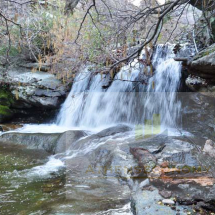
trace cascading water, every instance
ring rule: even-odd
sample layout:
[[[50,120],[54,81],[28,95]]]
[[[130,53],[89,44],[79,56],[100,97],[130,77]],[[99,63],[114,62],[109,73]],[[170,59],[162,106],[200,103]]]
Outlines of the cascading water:
[[[43,138],[50,137],[54,133],[58,133],[57,138],[50,146],[54,154],[42,163],[20,171],[15,171],[4,175],[6,181],[13,181],[12,188],[16,189],[18,177],[20,186],[50,179],[55,184],[58,180],[63,188],[56,192],[56,196],[51,195],[51,205],[46,204],[50,214],[123,214],[128,215],[132,214],[130,200],[135,190],[142,190],[137,183],[136,189],[133,183],[130,170],[136,166],[136,162],[128,152],[133,143],[138,144],[136,132],[140,127],[141,135],[138,147],[143,147],[143,142],[145,137],[141,136],[149,128],[149,137],[156,126],[169,128],[176,123],[179,116],[180,103],[177,99],[176,93],[179,86],[181,74],[181,64],[174,61],[173,46],[156,46],[152,62],[155,71],[151,75],[151,69],[145,66],[136,60],[128,66],[123,67],[120,72],[116,75],[108,88],[103,87],[104,83],[100,74],[93,75],[87,67],[76,77],[70,93],[59,113],[56,124],[36,125],[27,125],[20,129],[21,133],[34,133],[34,136],[23,134],[23,141],[32,142],[32,146],[49,148]],[[160,135],[151,140],[147,139],[144,145],[148,151],[156,151],[166,140],[166,135]],[[31,192],[27,190],[25,194],[31,195],[42,190],[37,188]],[[18,196],[11,192],[11,185],[10,192],[11,197]],[[131,124],[133,126],[119,125],[123,123]],[[9,135],[9,141],[16,139]],[[133,125],[138,125],[134,133]],[[42,137],[37,142],[37,135]],[[51,186],[47,184],[48,192]],[[147,197],[143,202],[148,202]],[[124,179],[127,183],[121,183]],[[143,206],[141,201],[141,211]],[[102,130],[103,127],[109,128]]]
[[[77,76],[74,83],[71,91],[58,116],[57,124],[61,126],[78,126],[92,128],[102,126],[108,126],[119,123],[144,124],[146,120],[152,120],[155,115],[159,116],[161,123],[171,126],[171,123],[177,120],[180,107],[180,102],[176,102],[176,92],[180,83],[181,71],[181,65],[173,59],[175,55],[173,52],[173,46],[163,46],[161,45],[156,48],[152,62],[154,69],[154,75],[148,79],[148,84],[141,85],[141,76],[149,76],[151,71],[148,71],[148,74],[144,74],[144,66],[135,61],[129,66],[123,67],[119,73],[115,77],[108,89],[103,89],[101,75],[99,74],[92,76],[90,72],[86,69]]]

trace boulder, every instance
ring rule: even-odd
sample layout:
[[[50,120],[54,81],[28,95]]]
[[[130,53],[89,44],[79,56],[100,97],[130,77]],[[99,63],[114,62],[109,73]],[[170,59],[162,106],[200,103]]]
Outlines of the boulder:
[[[133,130],[132,129],[131,127],[124,125],[119,125],[105,129],[95,135],[98,136],[100,138],[107,136],[108,136],[114,135],[118,133],[123,133],[129,131]]]
[[[193,58],[188,64],[187,69],[188,67],[188,73],[190,73],[189,77],[186,80],[186,84],[192,91],[204,93],[209,93],[208,96],[210,96],[215,97],[215,44],[214,44],[200,52],[195,56]]]
[[[37,133],[24,133],[13,132],[9,133],[5,133],[0,136],[0,142],[3,143],[13,144],[18,145],[23,145],[27,147],[25,148],[32,149],[37,149],[41,150],[41,149],[51,154],[53,154],[55,153],[56,143],[59,138],[62,135],[59,133],[47,134]]]
[[[215,44],[212,45],[200,52],[196,55],[194,57],[191,61],[189,65],[190,70],[197,75],[198,73],[200,77],[204,78],[211,77],[215,79]]]
[[[36,149],[43,150],[51,154],[63,153],[64,152],[70,147],[70,145],[82,137],[83,137],[87,134],[86,133],[82,131],[78,131],[74,130],[75,131],[67,131],[63,133],[25,133],[11,132],[5,133],[0,136],[0,142],[3,143],[9,143],[17,145],[23,145],[27,147],[25,148],[32,149]]]
[[[9,90],[17,100],[14,105],[15,108],[35,108],[52,109],[58,109],[66,96],[66,88],[61,81],[56,78],[53,74],[48,73],[37,70],[34,72],[28,68],[20,67],[14,68],[9,68],[6,79],[1,81],[8,85]]]
[[[83,131],[76,130],[74,131],[68,131],[62,134],[58,140],[56,144],[55,152],[56,154],[59,153],[63,153],[70,148],[71,144],[78,140],[79,139],[86,136],[86,133]]]

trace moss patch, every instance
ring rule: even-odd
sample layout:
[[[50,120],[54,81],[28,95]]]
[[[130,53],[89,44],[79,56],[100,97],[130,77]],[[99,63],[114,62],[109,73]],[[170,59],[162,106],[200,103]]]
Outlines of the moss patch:
[[[0,105],[0,114],[3,115],[7,115],[7,116],[11,115],[11,111],[9,107],[7,106]]]
[[[0,88],[0,99],[3,100],[3,99],[8,101],[10,104],[11,106],[14,102],[14,99],[11,93],[5,90],[1,90]]]
[[[11,93],[5,90],[0,90],[0,122],[2,122],[10,118],[11,116],[12,118],[13,112],[10,108],[14,103],[14,99]]]

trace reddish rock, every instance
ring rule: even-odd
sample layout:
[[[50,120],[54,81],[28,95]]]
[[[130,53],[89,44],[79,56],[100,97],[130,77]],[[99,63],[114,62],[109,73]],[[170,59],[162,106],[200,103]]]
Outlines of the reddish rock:
[[[196,173],[185,173],[183,170],[175,168],[162,168],[158,166],[157,167],[153,169],[153,170],[148,176],[151,182],[161,182],[165,184],[167,184],[167,183],[176,185],[179,184],[189,184],[195,182],[193,183],[199,184],[202,186],[213,186],[215,183],[215,179],[209,174],[204,172]]]
[[[165,168],[169,166],[169,162],[165,161],[160,165],[160,167]]]

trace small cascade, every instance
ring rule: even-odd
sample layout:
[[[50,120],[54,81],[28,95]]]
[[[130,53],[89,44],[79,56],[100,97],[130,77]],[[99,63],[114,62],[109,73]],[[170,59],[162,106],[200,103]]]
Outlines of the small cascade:
[[[177,100],[177,91],[180,83],[181,73],[181,64],[173,59],[176,56],[173,52],[173,46],[164,46],[158,45],[152,62],[155,69],[153,77],[150,78],[147,86],[147,90],[144,107],[144,120],[151,119],[154,121],[157,116],[157,121],[164,125],[166,125],[169,127],[173,126],[179,120],[181,105],[180,101]]]
[[[111,85],[106,89],[102,89],[102,79],[100,74],[95,75],[93,76],[87,68],[77,76],[70,93],[68,97],[63,105],[57,120],[57,124],[61,126],[73,126],[93,128],[103,126],[109,126],[121,123],[127,123],[135,125],[140,124],[144,125],[146,121],[153,121],[156,115],[158,123],[171,126],[171,124],[176,122],[179,116],[180,104],[176,99],[176,94],[180,82],[181,72],[181,64],[173,59],[175,55],[173,51],[174,45],[159,45],[154,52],[152,62],[154,69],[154,74],[150,77],[151,71],[145,72],[145,69],[143,65],[135,60],[131,65],[123,67],[119,73],[114,78]],[[143,76],[148,77],[147,83],[143,83],[140,78]]]

